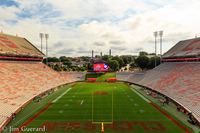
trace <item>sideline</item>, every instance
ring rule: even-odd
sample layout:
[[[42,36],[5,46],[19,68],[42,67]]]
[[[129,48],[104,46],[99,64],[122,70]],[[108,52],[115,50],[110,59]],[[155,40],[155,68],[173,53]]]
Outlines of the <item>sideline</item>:
[[[53,104],[51,103],[50,103],[46,106],[36,114],[25,122],[18,128],[18,131],[14,131],[13,133],[18,133],[22,132],[22,127],[24,127],[28,126],[31,122],[37,118],[44,112],[49,109],[49,107]]]
[[[165,116],[173,123],[181,129],[187,133],[191,133],[191,132],[186,126],[181,124],[180,122],[175,119],[169,114],[164,110],[160,108],[160,107],[153,103],[150,103],[150,105],[151,105],[161,113]]]
[[[68,89],[63,93],[54,100],[51,102],[54,103],[56,102],[61,98],[73,88],[70,88]]]
[[[132,88],[129,88],[138,95],[144,100],[148,103],[150,103],[152,102],[138,92],[136,90]]]

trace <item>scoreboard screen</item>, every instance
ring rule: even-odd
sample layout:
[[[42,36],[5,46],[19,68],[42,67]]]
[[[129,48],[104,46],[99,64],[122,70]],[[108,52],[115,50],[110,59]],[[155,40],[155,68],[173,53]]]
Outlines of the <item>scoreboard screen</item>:
[[[93,71],[98,72],[104,72],[108,71],[109,67],[107,64],[103,63],[101,64],[93,64]]]

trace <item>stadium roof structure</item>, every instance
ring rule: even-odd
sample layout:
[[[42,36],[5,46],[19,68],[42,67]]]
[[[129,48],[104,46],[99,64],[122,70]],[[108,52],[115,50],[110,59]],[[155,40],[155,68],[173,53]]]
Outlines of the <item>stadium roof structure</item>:
[[[195,39],[190,39],[181,41],[176,44],[176,45],[166,52],[163,56],[163,58],[191,58],[191,57],[195,58],[200,57],[200,38],[193,38]]]
[[[31,43],[26,39],[21,37],[9,35],[1,33],[0,34],[0,56],[5,56],[22,57],[39,57],[41,58],[45,55]]]

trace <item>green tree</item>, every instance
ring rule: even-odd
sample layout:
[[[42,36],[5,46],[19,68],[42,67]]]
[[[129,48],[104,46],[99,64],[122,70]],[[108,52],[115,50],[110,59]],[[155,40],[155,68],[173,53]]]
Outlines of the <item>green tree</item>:
[[[119,70],[119,64],[117,60],[109,60],[109,62],[108,63],[111,70],[111,71],[115,71]]]
[[[149,60],[149,62],[147,68],[149,69],[153,69],[155,66],[155,58],[156,60],[156,65],[157,67],[160,63],[160,57],[151,57]]]
[[[69,59],[65,59],[65,62],[64,60],[63,65],[68,66],[66,67],[71,67],[72,63]]]
[[[65,56],[62,56],[59,58],[61,62],[64,62],[69,60],[70,59]]]
[[[138,66],[137,65],[135,62],[133,62],[130,64],[130,68],[134,68]]]
[[[87,70],[93,70],[93,67],[92,63],[88,63],[87,66]]]
[[[48,62],[60,62],[60,60],[56,57],[49,57],[44,59],[43,58],[43,63],[47,64],[46,63],[48,59]]]
[[[125,65],[123,59],[122,58],[118,56],[115,56],[111,59],[114,60],[118,61],[119,64],[119,68],[123,67]]]
[[[138,58],[136,58],[135,62],[139,68],[140,67],[143,71],[143,69],[147,68],[147,67],[149,63],[149,58],[146,56],[138,56]]]
[[[106,61],[107,63],[111,57],[108,55],[103,55],[102,58],[102,60]]]
[[[124,66],[128,64],[129,64],[134,61],[134,57],[130,55],[125,55],[121,56],[122,60],[123,58]]]
[[[61,62],[59,61],[61,60],[56,57],[48,57],[48,62]]]
[[[144,51],[140,51],[142,52],[139,52],[139,56],[147,56],[148,54],[148,53]]]
[[[84,61],[89,62],[90,58],[91,57],[85,56],[81,56],[80,58]]]
[[[56,64],[54,67],[54,70],[59,71],[63,70],[62,69],[60,65]]]

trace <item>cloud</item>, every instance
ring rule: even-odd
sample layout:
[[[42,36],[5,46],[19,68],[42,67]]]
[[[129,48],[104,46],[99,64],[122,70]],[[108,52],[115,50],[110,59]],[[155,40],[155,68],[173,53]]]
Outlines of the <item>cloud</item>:
[[[132,52],[135,53],[140,53],[138,52],[143,51],[143,48],[141,47],[137,47],[139,48],[134,48]]]
[[[87,54],[87,55],[91,53],[91,51],[87,50],[80,50],[75,53],[79,54]],[[81,56],[82,55],[80,55],[80,56]]]
[[[106,45],[105,42],[94,42],[93,45],[98,46],[105,46]]]
[[[112,40],[114,41],[110,41],[109,43],[115,45],[121,45],[125,43],[125,41],[117,40]]]
[[[58,51],[57,53],[65,55],[73,54],[75,50],[71,48],[65,48],[63,49]]]
[[[104,53],[108,53],[109,48],[113,49],[115,54],[134,54],[141,50],[146,51],[151,53],[154,52],[154,41],[153,32],[155,31],[164,30],[163,43],[163,51],[165,52],[169,49],[176,43],[181,40],[190,38],[195,36],[196,33],[199,33],[200,25],[199,26],[200,18],[199,14],[200,0],[194,0],[189,1],[185,0],[167,0],[169,1],[157,0],[152,1],[144,0],[113,0],[57,0],[36,0],[32,1],[22,0],[6,0],[0,3],[0,30],[13,35],[17,34],[26,38],[39,48],[40,48],[39,32],[48,33],[50,36],[48,41],[49,43],[49,55],[54,56],[66,55],[69,56],[90,55],[90,51],[93,50],[96,52],[102,51]],[[159,42],[158,44],[158,50],[159,48]]]
[[[118,51],[122,51],[126,50],[126,48],[122,46],[111,46],[111,50]]]

